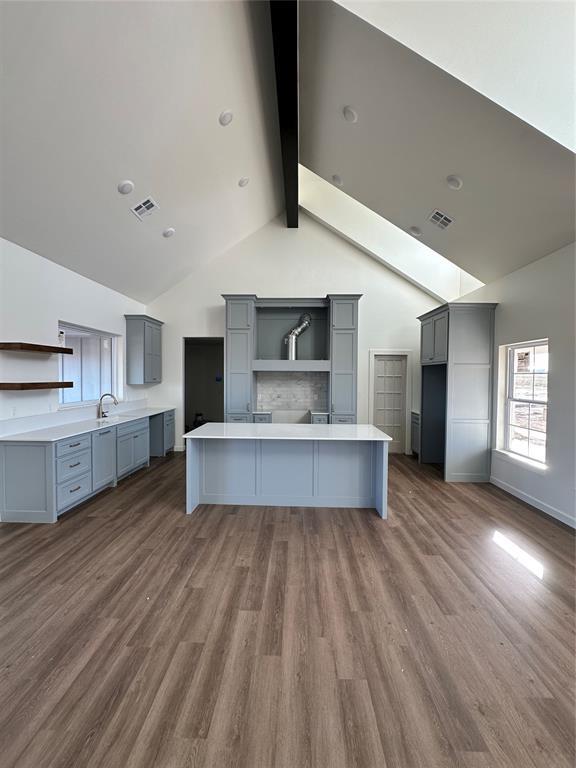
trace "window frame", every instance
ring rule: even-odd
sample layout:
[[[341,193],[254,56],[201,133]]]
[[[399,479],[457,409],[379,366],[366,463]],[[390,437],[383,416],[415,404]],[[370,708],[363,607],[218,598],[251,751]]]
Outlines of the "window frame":
[[[514,387],[514,353],[516,349],[533,348],[546,345],[548,352],[548,364],[546,372],[538,374],[546,376],[546,391],[548,395],[549,372],[550,368],[549,361],[549,339],[543,339],[506,345],[506,380],[505,403],[504,444],[505,451],[524,460],[534,462],[541,466],[546,466],[548,441],[548,414],[549,396],[546,400],[518,398],[513,397]],[[512,405],[517,403],[528,405],[542,405],[546,407],[546,430],[538,433],[544,435],[545,458],[541,459],[518,452],[511,447],[510,438],[510,427],[515,426],[511,422]],[[519,427],[530,432],[530,416],[527,428]],[[531,371],[529,375],[534,375],[536,371]]]
[[[111,390],[120,403],[123,399],[123,393],[121,376],[122,364],[120,358],[121,351],[120,336],[117,334],[63,321],[58,321],[58,331],[63,330],[65,334],[103,338],[111,340]],[[59,394],[58,410],[95,406],[100,399],[79,400],[72,402],[63,402],[66,390],[60,389]],[[61,380],[65,380],[64,372],[65,356],[61,355],[59,362],[59,372]],[[99,389],[102,389],[102,358],[100,349],[99,372],[100,376]],[[81,355],[80,361],[81,379],[84,371],[84,362]]]

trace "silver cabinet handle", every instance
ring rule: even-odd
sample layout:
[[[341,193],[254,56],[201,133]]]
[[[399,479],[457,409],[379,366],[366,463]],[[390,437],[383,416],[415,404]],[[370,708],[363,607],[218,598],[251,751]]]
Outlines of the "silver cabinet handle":
[[[101,437],[102,436],[108,434],[112,431],[111,430],[107,430],[99,433]]]
[[[250,410],[250,405],[251,405],[249,401],[246,406],[246,411],[249,412]]]
[[[76,447],[80,445],[81,444],[80,442],[76,442],[76,443],[69,444],[68,448],[69,447]]]
[[[79,461],[73,464],[69,465],[69,468],[73,468],[80,465],[82,463]]]
[[[69,493],[73,493],[81,489],[82,486],[80,485],[72,489],[70,489]]]

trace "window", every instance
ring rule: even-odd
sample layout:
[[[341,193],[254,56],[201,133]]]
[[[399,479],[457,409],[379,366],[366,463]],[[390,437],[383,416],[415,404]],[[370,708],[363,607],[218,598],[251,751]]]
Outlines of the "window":
[[[506,405],[506,449],[512,452],[540,462],[546,461],[547,404],[548,398],[548,340],[541,341],[509,346],[508,351],[507,400]]]
[[[78,405],[96,402],[104,392],[117,392],[116,337],[107,333],[59,323],[59,333],[64,332],[65,346],[73,348],[73,355],[60,355],[60,380],[74,381],[74,387],[60,390],[59,401],[61,405]]]

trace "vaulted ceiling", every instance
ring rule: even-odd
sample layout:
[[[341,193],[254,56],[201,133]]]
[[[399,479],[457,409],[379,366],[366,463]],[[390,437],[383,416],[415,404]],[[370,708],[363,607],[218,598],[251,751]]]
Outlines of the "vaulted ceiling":
[[[10,2],[2,4],[1,61],[3,73],[1,104],[1,176],[0,235],[95,280],[142,301],[154,298],[195,268],[265,224],[282,210],[278,128],[268,4],[264,3],[223,2]],[[129,209],[151,195],[160,209],[140,222]],[[134,192],[124,197],[117,192],[117,184],[126,178],[135,182]],[[226,127],[219,125],[219,115],[226,110],[233,111],[233,121]],[[169,240],[161,236],[167,226],[177,230]],[[237,185],[242,176],[250,180],[245,188]]]
[[[345,192],[406,232],[417,226],[421,241],[485,283],[504,275],[574,241],[574,155],[569,150],[465,84],[336,3],[309,0],[301,5],[300,109],[301,113],[301,163],[326,180],[333,180]],[[453,220],[448,229],[440,229],[427,219],[436,208]],[[450,188],[445,179],[455,174],[464,182],[459,192]],[[342,109],[352,107],[347,120]]]
[[[146,303],[280,213],[284,205],[269,4],[250,0],[117,2],[40,0],[31,2],[0,2],[0,62],[3,78],[0,107],[0,235],[79,273]],[[421,31],[434,18],[415,1],[389,13],[397,3],[344,1],[371,24],[334,2],[301,1],[300,111],[301,163],[329,182],[336,176],[344,193],[398,227],[407,247],[394,237],[395,247],[423,259],[433,250],[484,282],[512,271],[574,240],[574,156],[569,150],[511,113],[528,116],[489,88],[483,89],[467,69],[440,55],[450,39],[437,28],[435,48]],[[129,209],[150,196],[160,208],[140,222]],[[478,32],[478,24],[467,24],[456,12],[461,48]],[[443,232],[426,220],[436,207],[454,220]],[[448,174],[461,175],[464,185],[458,192],[445,185]],[[130,195],[119,195],[117,184],[130,178],[136,187]],[[490,71],[496,83],[494,63],[476,62],[476,72]],[[358,119],[348,123],[341,110],[350,104]],[[234,115],[225,128],[218,118],[227,109]],[[413,225],[422,231],[418,241],[406,232]],[[434,0],[423,5],[443,7],[455,4]],[[166,227],[176,228],[172,238],[161,237]],[[494,44],[487,32],[484,50]]]

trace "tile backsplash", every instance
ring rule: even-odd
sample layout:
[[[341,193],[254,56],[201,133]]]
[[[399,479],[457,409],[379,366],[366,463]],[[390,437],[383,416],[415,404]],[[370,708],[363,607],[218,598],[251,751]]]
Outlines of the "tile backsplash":
[[[256,398],[257,410],[268,411],[328,411],[328,387],[329,375],[325,372],[257,372],[256,377]]]

